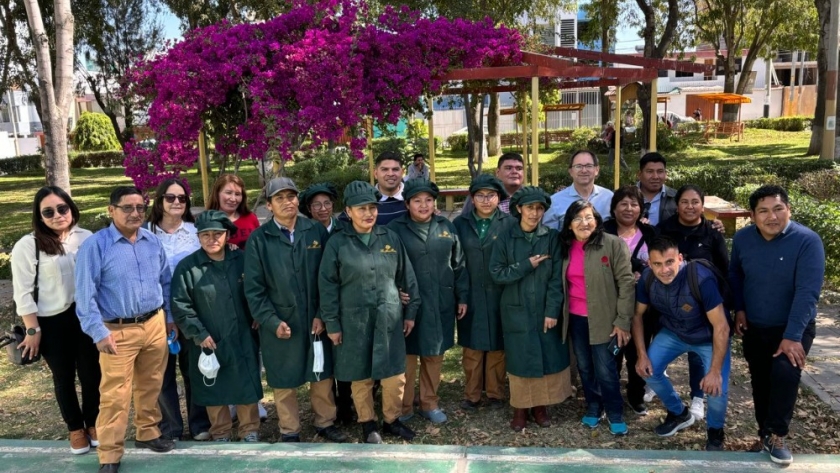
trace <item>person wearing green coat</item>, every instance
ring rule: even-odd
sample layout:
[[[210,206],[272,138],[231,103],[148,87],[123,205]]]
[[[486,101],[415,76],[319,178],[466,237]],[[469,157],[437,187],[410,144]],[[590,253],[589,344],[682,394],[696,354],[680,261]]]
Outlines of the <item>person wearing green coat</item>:
[[[496,409],[504,407],[505,375],[505,357],[500,308],[500,303],[503,286],[498,285],[492,280],[489,264],[494,243],[516,220],[499,209],[499,202],[509,197],[500,179],[488,174],[481,174],[472,181],[469,189],[475,210],[459,216],[453,222],[464,249],[466,268],[469,274],[470,292],[466,315],[457,321],[458,341],[463,350],[462,363],[465,375],[465,392],[460,407],[470,412],[478,408],[483,388],[487,395],[487,408]]]
[[[522,187],[511,198],[511,215],[519,221],[498,238],[491,255],[490,270],[494,282],[504,286],[501,299],[501,316],[504,339],[506,366],[510,383],[510,403],[515,412],[510,425],[513,430],[520,431],[527,425],[528,409],[539,427],[547,427],[551,425],[546,405],[562,402],[572,394],[570,379],[568,347],[561,338],[557,324],[562,312],[564,297],[562,289],[560,247],[557,231],[542,225],[542,217],[551,204],[550,196],[537,186]]]
[[[268,183],[266,197],[273,217],[250,235],[246,251],[245,292],[251,311],[259,325],[259,333],[268,384],[273,388],[282,442],[300,442],[300,414],[297,399],[297,389],[308,382],[316,434],[332,442],[345,442],[347,437],[335,427],[336,409],[333,391],[332,362],[330,341],[324,334],[324,325],[319,314],[318,271],[328,234],[323,225],[298,215],[298,190],[290,178],[276,178]]]
[[[582,424],[593,429],[597,427],[605,410],[609,422],[610,432],[614,435],[627,435],[628,429],[623,417],[623,408],[618,371],[615,365],[615,353],[610,346],[613,342],[619,347],[626,345],[630,338],[631,321],[634,314],[635,294],[634,287],[635,279],[632,271],[628,246],[619,237],[604,232],[602,218],[591,202],[581,199],[572,203],[565,214],[560,233],[563,259],[562,282],[567,297],[564,312],[562,337],[571,339],[587,405]]]
[[[227,238],[238,229],[221,211],[210,210],[202,213],[195,223],[201,248],[187,256],[177,265],[172,279],[171,307],[174,320],[185,337],[200,346],[202,350],[188,350],[190,378],[194,380],[203,379],[202,383],[192,383],[191,402],[206,407],[211,424],[210,433],[215,441],[230,441],[232,422],[229,405],[236,405],[239,421],[239,438],[247,442],[259,441],[258,433],[260,422],[257,403],[263,395],[259,361],[259,348],[251,333],[252,318],[245,300],[243,277],[245,259],[242,250],[228,250]],[[209,381],[197,367],[201,351],[214,353],[220,366],[216,377]]]
[[[389,223],[388,228],[395,231],[402,241],[417,277],[422,303],[412,331],[406,338],[406,386],[403,397],[401,422],[413,417],[418,355],[420,359],[420,415],[434,423],[446,423],[447,417],[439,407],[438,390],[445,351],[454,345],[455,320],[466,315],[469,289],[469,281],[460,240],[453,224],[446,218],[435,214],[435,203],[439,190],[435,183],[423,178],[415,178],[405,182],[403,192],[408,212]]]
[[[382,443],[375,416],[373,393],[374,380],[381,380],[383,422],[382,431],[411,441],[415,434],[399,420],[405,383],[406,338],[411,333],[420,303],[418,286],[412,266],[399,236],[391,230],[376,225],[380,195],[374,187],[363,181],[352,181],[344,190],[345,211],[352,222],[328,240],[320,269],[319,282],[322,317],[335,350],[335,373],[338,381],[352,381],[352,395],[359,422],[362,426],[363,441],[367,443]],[[404,308],[399,291],[407,292],[409,299]]]

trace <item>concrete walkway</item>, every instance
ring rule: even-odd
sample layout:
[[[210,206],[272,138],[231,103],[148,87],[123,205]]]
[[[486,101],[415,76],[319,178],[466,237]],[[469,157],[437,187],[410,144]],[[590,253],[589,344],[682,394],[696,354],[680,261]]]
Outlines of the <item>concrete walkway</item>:
[[[712,454],[703,452],[545,449],[541,448],[457,447],[414,445],[312,444],[228,444],[181,442],[176,450],[165,454],[156,454],[146,450],[128,449],[122,461],[121,471],[125,473],[139,473],[213,471],[355,472],[468,473],[544,473],[561,471],[565,473],[698,473],[721,472],[753,473],[779,471],[781,467],[770,462],[767,453],[724,452]],[[66,442],[2,440],[0,444],[0,471],[27,473],[63,472],[68,473],[96,471],[99,462],[95,453],[78,456],[69,454]],[[834,473],[840,470],[840,456],[820,455],[796,455],[794,464],[783,470],[787,472]]]
[[[840,411],[840,325],[838,321],[837,306],[819,307],[817,319],[817,336],[810,351],[807,361],[808,362],[802,376],[802,383],[809,388],[824,402],[830,405],[834,411]],[[829,314],[828,310],[834,312]]]

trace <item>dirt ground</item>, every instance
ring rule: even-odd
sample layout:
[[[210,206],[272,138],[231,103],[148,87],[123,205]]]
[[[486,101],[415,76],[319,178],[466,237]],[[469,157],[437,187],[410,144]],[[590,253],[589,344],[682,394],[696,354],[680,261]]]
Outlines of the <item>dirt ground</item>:
[[[540,428],[531,422],[521,434],[511,431],[508,426],[511,414],[509,409],[494,410],[480,409],[474,413],[463,412],[458,406],[463,390],[463,374],[460,367],[460,349],[456,347],[447,352],[440,391],[441,406],[449,417],[449,423],[436,426],[417,416],[407,424],[419,434],[413,443],[422,444],[478,446],[483,445],[521,447],[530,446],[581,448],[654,449],[700,450],[705,446],[705,422],[700,422],[673,437],[664,439],[653,434],[653,428],[664,419],[666,413],[658,399],[649,404],[648,416],[637,416],[628,408],[624,411],[631,434],[618,438],[611,436],[605,424],[594,430],[581,426],[579,421],[584,409],[582,394],[550,408],[553,424],[550,428]],[[55,440],[68,438],[54,398],[50,373],[44,362],[26,367],[16,367],[3,358],[0,362],[0,438]],[[789,441],[794,453],[840,453],[840,415],[805,388],[800,388],[800,397],[796,408]],[[734,339],[728,415],[726,429],[726,449],[746,451],[751,449],[757,440],[749,378],[739,339]],[[264,402],[269,414],[268,420],[262,424],[260,433],[264,441],[275,442],[280,439],[271,391],[266,385]],[[321,441],[315,437],[306,389],[299,390],[299,402],[304,413],[302,437],[306,440]],[[668,371],[671,379],[686,399],[688,395],[686,362],[683,356]],[[840,305],[833,304],[820,307],[820,316],[839,322]],[[0,327],[7,328],[13,320],[10,307],[0,308]],[[355,442],[360,440],[362,430],[357,425],[341,426]],[[4,291],[7,281],[0,281],[0,291]],[[133,426],[126,435],[133,439]]]

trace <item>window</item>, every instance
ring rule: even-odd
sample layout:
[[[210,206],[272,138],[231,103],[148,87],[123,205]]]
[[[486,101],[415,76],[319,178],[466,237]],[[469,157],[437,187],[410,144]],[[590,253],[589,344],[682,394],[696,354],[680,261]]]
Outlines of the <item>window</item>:
[[[675,78],[691,78],[695,77],[693,72],[689,72],[675,71]]]

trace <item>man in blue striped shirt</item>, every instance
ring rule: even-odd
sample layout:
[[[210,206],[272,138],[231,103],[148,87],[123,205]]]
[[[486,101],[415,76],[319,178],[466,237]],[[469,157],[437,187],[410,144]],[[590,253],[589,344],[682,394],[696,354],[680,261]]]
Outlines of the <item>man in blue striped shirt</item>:
[[[136,447],[165,453],[174,447],[173,441],[161,437],[158,425],[161,419],[158,400],[167,359],[166,323],[172,323],[169,305],[171,275],[162,244],[151,232],[141,228],[146,207],[143,196],[137,188],[122,186],[112,191],[108,211],[114,223],[87,239],[78,252],[76,268],[76,309],[83,331],[94,340],[99,351],[102,376],[100,387],[101,405],[96,427],[99,440],[98,454],[101,472],[117,472],[123,455],[130,403],[133,393],[135,402]]]

